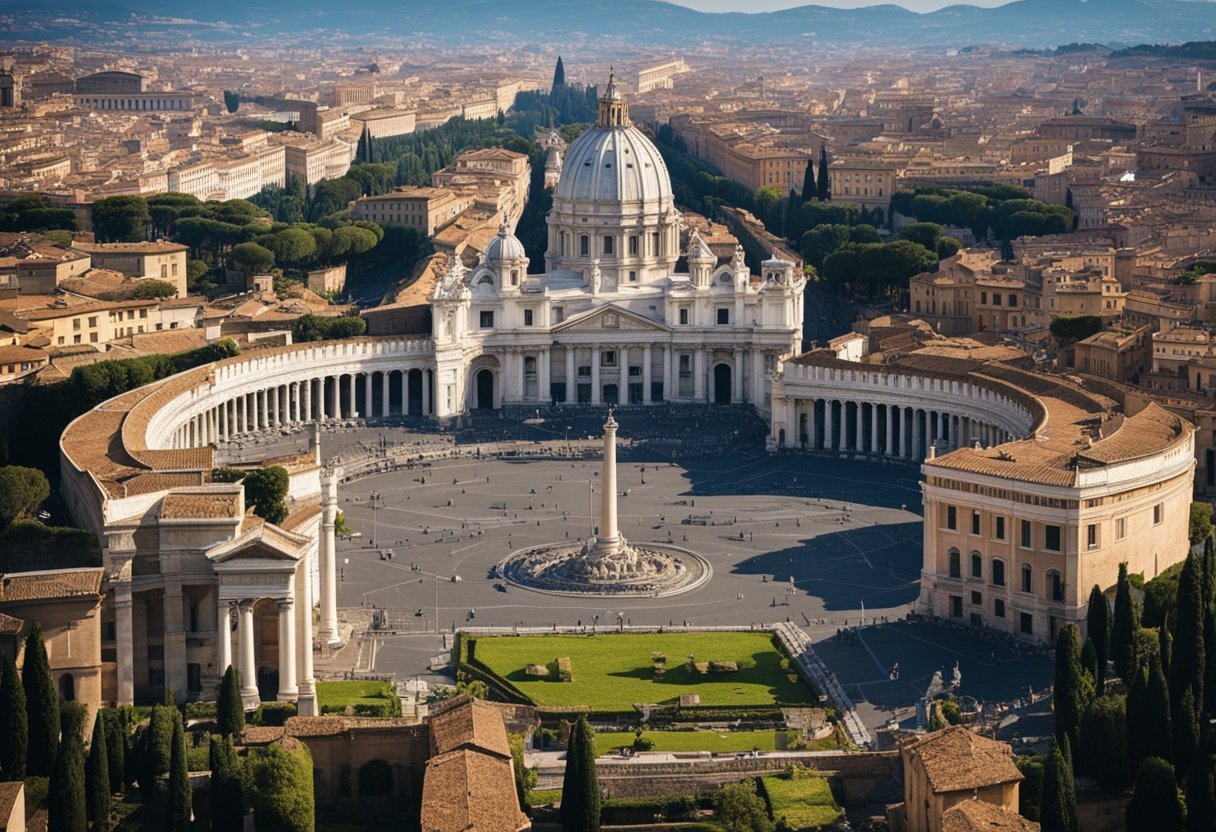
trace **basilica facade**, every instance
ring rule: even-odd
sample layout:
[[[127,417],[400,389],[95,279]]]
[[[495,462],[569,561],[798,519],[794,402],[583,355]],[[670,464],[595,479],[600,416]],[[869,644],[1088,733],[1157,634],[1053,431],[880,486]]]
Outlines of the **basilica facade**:
[[[562,160],[548,221],[548,246],[543,273],[531,274],[523,245],[504,225],[486,248],[480,264],[468,271],[456,262],[440,282],[432,298],[436,415],[531,404],[749,403],[768,413],[772,373],[779,360],[798,351],[802,329],[805,280],[794,262],[773,258],[763,263],[761,275],[751,275],[740,249],[723,265],[694,230],[682,251],[682,222],[664,161],[654,144],[630,122],[627,105],[611,79],[599,106],[597,122],[570,144]]]

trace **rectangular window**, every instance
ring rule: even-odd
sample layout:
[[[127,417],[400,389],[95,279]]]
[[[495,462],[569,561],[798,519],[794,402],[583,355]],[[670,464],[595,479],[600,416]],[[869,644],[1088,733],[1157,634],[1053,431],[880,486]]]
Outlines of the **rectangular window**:
[[[98,332],[91,332],[89,335],[90,339],[90,343],[97,343],[99,339]]]
[[[1000,306],[1002,298],[1001,294],[997,293],[993,293],[993,302],[995,306]]]
[[[606,255],[612,255],[614,252],[614,238],[608,234],[603,237],[603,253]]]
[[[628,273],[628,282],[637,282],[638,278],[636,270],[630,270]]]
[[[983,602],[982,601],[982,594],[977,591],[971,591],[971,605],[981,606]]]
[[[987,293],[982,291],[981,296],[981,304],[987,304]]]
[[[147,309],[141,309],[139,315],[140,319],[146,319],[147,317]]]
[[[730,309],[725,307],[716,309],[716,317],[718,325],[728,325],[730,322]]]
[[[1020,613],[1020,633],[1027,635],[1033,635],[1033,616],[1029,613]]]
[[[529,309],[524,309],[524,326],[530,327],[533,326],[533,310]]]
[[[971,535],[981,535],[981,516],[979,512],[973,510],[971,518]]]
[[[1017,306],[1016,294],[1008,294],[1008,306],[1013,307]]]
[[[617,363],[616,355],[615,351],[609,350],[601,352],[601,367],[615,367]]]
[[[1031,520],[1020,520],[1020,547],[1030,549],[1033,545]]]
[[[1087,548],[1092,549],[1097,548],[1098,544],[1098,526],[1095,524],[1087,524]]]
[[[680,354],[679,359],[679,372],[682,377],[686,377],[691,375],[691,357],[687,354]]]
[[[479,313],[479,322],[480,328],[485,329],[493,328],[494,324],[494,312],[489,310],[484,310]]]
[[[1153,525],[1161,525],[1163,518],[1163,505],[1159,503],[1153,506]]]
[[[556,323],[561,323],[564,319],[564,307],[560,306],[555,306],[552,308],[553,322]]]
[[[628,253],[633,256],[638,255],[638,237],[635,235],[631,235],[628,239]]]
[[[688,325],[689,321],[689,310],[683,307],[679,309],[678,316],[680,325]]]
[[[957,526],[956,507],[952,506],[946,506],[946,519],[945,528],[953,530],[957,530]]]
[[[1045,532],[1044,549],[1048,551],[1061,551],[1061,527],[1057,525],[1044,525]]]
[[[81,330],[81,319],[73,319],[73,330]]]
[[[1115,540],[1123,540],[1126,536],[1126,518],[1116,518],[1115,523]]]
[[[88,326],[91,328],[95,328],[97,325],[97,320],[98,320],[97,316],[92,316],[88,318]]]
[[[1002,541],[1006,540],[1005,518],[1001,516],[994,518],[994,539]]]
[[[995,599],[993,612],[995,617],[1005,619],[1005,602],[1001,599]]]

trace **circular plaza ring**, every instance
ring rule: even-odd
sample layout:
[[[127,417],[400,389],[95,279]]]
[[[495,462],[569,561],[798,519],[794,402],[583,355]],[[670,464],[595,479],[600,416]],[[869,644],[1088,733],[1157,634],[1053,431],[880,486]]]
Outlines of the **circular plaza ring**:
[[[584,544],[572,541],[533,546],[515,551],[498,563],[494,571],[497,577],[515,586],[534,591],[565,596],[632,597],[669,597],[696,589],[710,580],[714,571],[708,560],[695,552],[665,543],[629,543],[628,547],[632,554],[653,567],[647,571],[617,576],[597,574],[596,561],[587,557]]]

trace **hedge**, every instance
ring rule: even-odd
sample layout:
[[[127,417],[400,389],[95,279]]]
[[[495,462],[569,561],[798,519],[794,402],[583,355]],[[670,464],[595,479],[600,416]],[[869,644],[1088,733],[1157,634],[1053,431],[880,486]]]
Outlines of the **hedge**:
[[[660,821],[678,821],[691,819],[698,808],[699,802],[697,798],[691,795],[679,795],[648,798],[614,798],[603,801],[601,808],[601,819],[603,823],[619,825],[652,823]]]
[[[287,719],[298,714],[297,703],[274,701],[260,704],[254,712],[250,721],[251,725],[260,726],[279,727],[285,725]]]
[[[99,567],[103,565],[97,536],[82,529],[67,527],[47,526],[32,520],[19,520],[14,522],[0,534],[0,572],[17,572],[72,568]]]

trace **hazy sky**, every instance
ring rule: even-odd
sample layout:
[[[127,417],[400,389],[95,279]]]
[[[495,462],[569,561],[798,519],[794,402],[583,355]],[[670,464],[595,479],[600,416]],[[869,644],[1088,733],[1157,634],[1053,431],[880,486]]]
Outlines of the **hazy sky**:
[[[760,12],[811,4],[847,8],[876,5],[885,2],[893,3],[915,11],[931,11],[949,5],[960,3],[984,7],[992,7],[1002,5],[1011,0],[669,0],[671,2],[705,11],[739,11]]]

